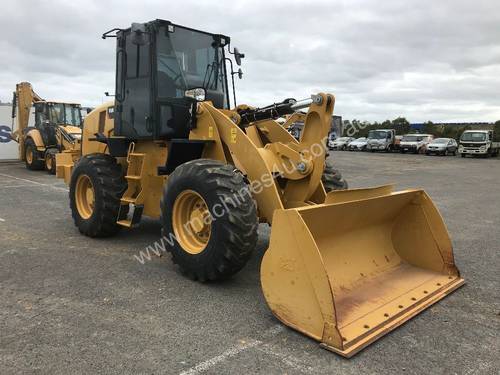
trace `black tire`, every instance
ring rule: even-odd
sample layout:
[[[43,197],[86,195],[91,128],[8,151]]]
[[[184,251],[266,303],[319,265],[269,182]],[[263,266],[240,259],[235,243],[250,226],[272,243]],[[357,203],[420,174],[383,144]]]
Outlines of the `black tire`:
[[[341,172],[333,167],[333,163],[329,160],[326,160],[325,165],[324,171],[322,176],[322,180],[324,188],[327,193],[334,190],[344,190],[348,189],[348,184],[346,180],[342,178]]]
[[[48,149],[45,154],[44,163],[45,169],[49,174],[54,175],[56,174],[56,155],[59,151],[56,149]]]
[[[173,262],[179,266],[182,273],[192,279],[203,282],[227,279],[242,269],[249,260],[257,242],[258,218],[256,205],[243,175],[232,166],[214,160],[204,159],[198,159],[180,165],[169,177],[164,189],[161,206],[163,228],[162,232],[163,238],[172,238],[167,243],[167,249],[171,254]],[[184,249],[175,236],[173,222],[174,204],[178,196],[188,190],[192,190],[202,197],[212,217],[217,216],[211,222],[209,239],[200,253],[193,254]],[[216,212],[214,206],[218,204],[221,209]]]
[[[32,138],[28,138],[25,142],[24,146],[25,152],[25,156],[24,154],[25,160],[26,168],[30,170],[44,170],[44,161],[41,157]],[[27,156],[30,151],[32,155],[31,163]]]
[[[118,217],[120,210],[120,200],[127,188],[127,184],[121,167],[117,162],[115,158],[106,154],[90,154],[82,157],[75,166],[71,176],[69,197],[73,220],[81,233],[90,237],[108,237],[117,233],[121,227],[117,223]],[[83,218],[80,214],[77,207],[75,194],[77,179],[83,175],[88,176],[93,185],[94,193],[94,206],[92,214],[89,218]],[[120,219],[125,219],[128,209],[122,209]]]
[[[401,152],[403,154],[407,153],[405,152],[407,151],[402,149]]]
[[[465,156],[465,153],[461,153],[461,157],[464,158],[465,158],[466,154]]]

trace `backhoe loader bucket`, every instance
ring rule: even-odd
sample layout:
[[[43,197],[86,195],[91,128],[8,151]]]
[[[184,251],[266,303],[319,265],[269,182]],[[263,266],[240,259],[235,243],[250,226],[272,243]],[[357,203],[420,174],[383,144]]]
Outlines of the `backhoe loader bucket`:
[[[345,357],[349,357],[447,295],[464,283],[454,263],[451,243],[442,217],[427,194],[421,190],[407,190],[393,193],[391,185],[377,188],[340,191],[329,193],[324,204],[275,211],[269,247],[262,262],[261,281],[265,297],[273,313],[285,324],[321,342],[322,346]]]

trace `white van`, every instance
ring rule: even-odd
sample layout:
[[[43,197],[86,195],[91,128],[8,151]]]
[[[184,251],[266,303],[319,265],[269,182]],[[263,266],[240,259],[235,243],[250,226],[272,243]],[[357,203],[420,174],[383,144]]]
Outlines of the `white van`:
[[[402,138],[399,146],[401,153],[411,152],[416,153],[425,153],[428,145],[434,138],[434,136],[430,134],[407,134]]]

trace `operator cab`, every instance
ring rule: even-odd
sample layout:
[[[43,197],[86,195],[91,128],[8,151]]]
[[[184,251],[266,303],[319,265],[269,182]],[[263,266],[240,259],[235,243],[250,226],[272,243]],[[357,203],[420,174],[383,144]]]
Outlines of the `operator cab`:
[[[225,46],[229,49],[230,37],[218,34],[213,34],[181,26],[162,20],[156,20],[142,24],[133,24],[129,29],[113,29],[104,34],[102,38],[117,37],[117,67],[115,101],[115,136],[121,136],[131,140],[146,139],[171,140],[188,138],[189,131],[196,126],[196,100],[210,100],[216,108],[229,109],[229,96],[226,63]],[[234,53],[237,63],[242,56],[235,49]]]
[[[81,108],[79,104],[64,103],[41,101],[34,103],[35,113],[35,128],[45,124],[66,126],[67,125],[73,126],[81,128],[82,124]]]
[[[34,103],[35,115],[35,128],[39,130],[42,137],[43,141],[46,146],[52,146],[57,145],[56,128],[58,126],[71,126],[81,128],[82,126],[81,106],[78,104],[54,102],[40,101]]]

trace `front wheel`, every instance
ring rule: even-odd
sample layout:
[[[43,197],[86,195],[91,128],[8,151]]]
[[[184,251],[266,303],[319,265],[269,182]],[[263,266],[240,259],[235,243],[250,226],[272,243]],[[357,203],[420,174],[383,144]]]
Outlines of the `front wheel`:
[[[58,153],[58,149],[48,149],[45,154],[45,170],[50,174],[55,175],[56,173],[56,154]]]
[[[325,161],[325,166],[322,178],[323,185],[327,193],[334,190],[344,190],[348,189],[348,184],[346,180],[342,178],[340,171],[334,168],[333,163],[329,160]]]
[[[219,280],[228,278],[242,269],[249,259],[256,245],[257,239],[258,219],[256,205],[243,175],[232,166],[214,160],[198,159],[180,165],[169,177],[164,189],[161,205],[161,213],[163,229],[163,236],[167,244],[167,249],[171,254],[173,262],[177,264],[183,273],[192,279],[203,282]]]
[[[121,168],[114,157],[106,154],[90,154],[82,157],[75,166],[71,176],[70,187],[70,205],[74,222],[82,234],[91,237],[107,237],[116,234],[121,227],[117,224],[117,219],[124,219],[127,213],[126,209],[120,211],[120,201],[127,187],[126,181]],[[123,217],[117,218],[120,212]]]

